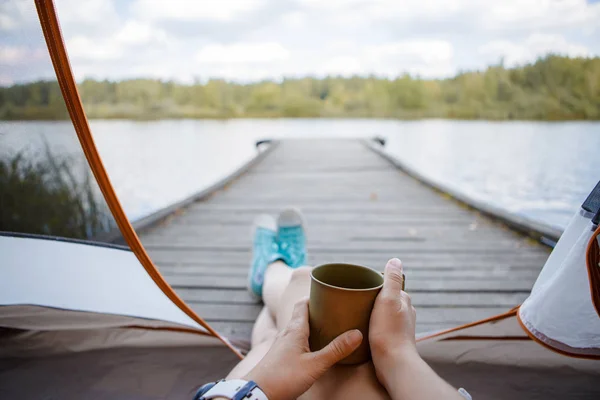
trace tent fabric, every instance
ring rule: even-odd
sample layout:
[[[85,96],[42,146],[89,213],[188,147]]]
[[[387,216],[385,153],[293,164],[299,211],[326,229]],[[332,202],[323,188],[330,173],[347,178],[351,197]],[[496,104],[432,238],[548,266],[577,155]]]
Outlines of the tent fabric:
[[[587,373],[600,374],[600,363],[595,360],[565,356],[540,345],[529,337],[520,326],[515,311],[497,320],[491,320],[468,327],[418,341],[417,346],[420,354],[430,362],[443,363],[450,363],[456,365],[473,363],[510,366],[526,368],[568,368]]]
[[[587,264],[589,281],[593,304],[599,317],[600,317],[600,227],[598,227],[590,239],[587,250]]]
[[[35,0],[39,19],[47,46],[53,65],[68,111],[86,158],[111,212],[126,242],[134,253],[149,276],[168,298],[192,320],[206,329],[209,333],[218,338],[236,354],[241,358],[243,357],[241,353],[202,319],[179,297],[162,276],[148,255],[126,215],[120,203],[103,164],[92,136],[90,127],[84,110],[71,67],[54,5],[51,0]]]
[[[187,330],[202,335],[211,335],[202,329],[188,327],[163,320],[135,317],[115,314],[99,313],[87,311],[78,311],[33,305],[2,305],[0,309],[0,327],[27,330],[55,331],[70,330],[115,328],[132,326],[145,327],[151,329],[160,329]]]
[[[504,399],[509,398],[513,400],[550,399],[591,399],[600,397],[600,362],[593,360],[568,357],[540,345],[529,337],[519,325],[516,309],[505,314],[486,320],[419,339],[417,345],[419,353],[439,375],[456,387],[464,387],[476,399]]]
[[[568,367],[531,368],[516,366],[482,364],[474,362],[458,365],[451,363],[437,363],[427,360],[433,369],[443,378],[455,387],[464,387],[471,395],[474,400],[498,400],[502,399],[519,400],[556,400],[573,399],[590,400],[600,398],[599,376],[592,372],[585,372],[575,371]],[[520,350],[513,347],[512,351]]]
[[[38,400],[45,399],[77,400],[84,399],[147,400],[167,399],[172,400],[190,400],[200,385],[223,378],[240,359],[224,345],[199,347],[195,345],[185,345],[177,347],[148,347],[109,348],[102,350],[50,355],[44,357],[28,358],[0,358],[0,399]]]
[[[543,268],[529,296],[519,309],[518,317],[523,326],[532,336],[545,345],[555,349],[572,355],[600,357],[600,318],[593,304],[590,280],[586,261],[591,242],[596,242],[594,234],[597,227],[590,219],[590,214],[583,210],[574,216]]]
[[[191,328],[203,332],[207,332],[204,328],[178,308],[153,282],[132,252],[118,249],[41,239],[0,236],[0,252],[3,256],[3,265],[0,283],[0,304],[5,306],[16,305],[35,305],[52,308],[93,313],[115,315],[166,322],[174,326]],[[21,316],[21,325],[13,314],[12,327],[25,328],[32,323],[27,315]],[[11,308],[1,307],[0,312],[0,322],[3,312],[9,312]]]
[[[197,347],[199,352],[201,347],[217,347],[221,346],[227,349],[217,338],[209,335],[199,335],[195,332],[175,330],[171,327],[150,327],[146,325],[132,325],[123,327],[101,327],[61,330],[27,330],[4,328],[0,328],[0,339],[2,343],[0,350],[0,359],[9,358],[33,358],[64,354],[121,348],[122,349],[135,347],[152,348]]]

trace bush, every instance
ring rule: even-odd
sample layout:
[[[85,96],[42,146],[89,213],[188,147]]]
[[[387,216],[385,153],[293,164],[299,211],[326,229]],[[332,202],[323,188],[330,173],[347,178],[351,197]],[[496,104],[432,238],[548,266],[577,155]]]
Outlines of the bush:
[[[21,153],[0,158],[0,230],[34,234],[41,234],[83,239],[89,239],[114,227],[114,222],[105,203],[98,200],[95,182],[86,167],[78,180],[73,173],[73,167],[78,164],[71,158],[59,158],[54,156],[47,147],[45,153],[36,159],[27,158]]]

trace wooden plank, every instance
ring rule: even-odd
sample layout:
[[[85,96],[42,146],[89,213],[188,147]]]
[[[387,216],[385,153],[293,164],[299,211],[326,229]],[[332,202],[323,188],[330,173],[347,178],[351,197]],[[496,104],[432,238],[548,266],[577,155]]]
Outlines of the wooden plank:
[[[493,243],[470,248],[468,243],[455,244],[451,243],[442,243],[438,244],[430,243],[412,242],[408,243],[400,242],[394,244],[377,242],[372,243],[359,245],[351,243],[333,243],[329,245],[311,245],[308,250],[313,253],[322,253],[331,254],[335,253],[354,254],[376,253],[389,254],[425,253],[430,254],[440,253],[501,255],[522,248],[516,243],[510,246],[499,244],[495,247]],[[148,245],[147,250],[157,254],[161,252],[175,252],[180,255],[198,256],[207,251],[227,253],[240,253],[247,254],[251,251],[249,247],[237,244],[223,244],[172,244]],[[522,253],[540,254],[535,249],[525,248]]]
[[[409,240],[456,243],[462,242],[467,243],[473,242],[473,246],[477,247],[479,242],[483,243],[487,241],[500,243],[505,242],[520,243],[528,247],[535,248],[529,240],[524,238],[517,240],[511,235],[507,235],[500,231],[494,232],[487,229],[474,228],[469,224],[454,226],[434,226],[418,225],[390,226],[385,229],[370,225],[362,227],[360,231],[353,227],[328,225],[323,227],[308,225],[307,230],[308,237],[317,244],[328,243],[345,242],[358,240],[376,242],[380,239],[386,240],[398,238],[402,240]],[[177,229],[173,227],[161,235],[155,234],[144,238],[144,242],[150,245],[159,244],[189,244],[201,243],[206,240],[213,242],[222,242],[224,237],[229,237],[236,242],[247,245],[250,241],[248,230],[241,229],[239,225],[207,225],[188,226]],[[247,226],[252,226],[252,222],[248,222]],[[544,249],[540,249],[541,252],[547,253]]]
[[[449,275],[455,272],[459,274],[468,274],[471,270],[476,274],[492,274],[510,273],[514,272],[516,276],[528,275],[529,276],[536,276],[540,268],[540,263],[534,262],[526,263],[528,262],[487,265],[479,263],[446,263],[438,261],[428,263],[418,262],[410,263],[404,262],[406,272],[413,277],[413,273],[422,274],[440,274],[439,276]],[[248,272],[249,265],[246,261],[241,263],[234,261],[206,263],[201,261],[188,263],[180,262],[165,262],[157,264],[162,273],[166,275],[173,274],[194,274],[196,270],[198,274],[202,274],[203,270],[208,275],[230,274],[245,276]],[[369,264],[367,265],[371,268],[382,271],[385,265],[385,261]]]
[[[475,247],[487,248],[496,245],[501,249],[512,249],[529,246],[526,241],[512,241],[495,235],[468,233],[461,231],[453,231],[442,234],[437,232],[432,234],[420,233],[392,232],[384,234],[380,231],[370,237],[368,232],[361,232],[362,236],[358,236],[356,232],[344,230],[336,231],[322,231],[317,234],[310,234],[315,230],[314,226],[307,231],[310,242],[310,247],[316,249],[332,246],[347,245],[374,248],[397,246],[404,244],[404,248],[411,244],[422,247],[428,244],[434,245],[440,239],[444,240],[444,235],[449,235],[453,238],[447,241],[446,246],[463,242],[471,243]],[[201,242],[208,247],[220,247],[227,246],[233,241],[243,247],[249,248],[253,245],[250,238],[242,237],[238,234],[230,234],[226,231],[215,229],[212,233],[205,230],[191,234],[154,237],[144,240],[143,244],[150,249],[160,249],[166,246],[188,246]]]
[[[446,292],[428,292],[414,290],[409,292],[413,304],[417,307],[464,307],[468,306],[479,307],[498,307],[511,308],[520,304],[526,299],[528,293],[474,292],[476,293],[456,292],[452,293]],[[252,296],[245,289],[229,290],[178,288],[177,293],[187,302],[201,303],[240,304],[262,304]]]
[[[197,313],[202,316],[207,322],[216,321],[254,322],[259,313],[262,308],[262,304],[234,304],[204,303],[188,302],[188,305]]]
[[[468,307],[417,307],[417,321],[432,324],[438,323],[458,325],[482,319],[505,312],[508,308],[500,307],[480,307],[476,308]],[[216,304],[188,302],[191,308],[209,322],[214,321],[254,322],[263,306],[259,305],[239,304]]]
[[[447,205],[440,205],[431,207],[427,207],[417,204],[406,204],[395,202],[372,202],[359,206],[344,203],[341,198],[337,204],[327,203],[309,205],[303,208],[304,215],[313,215],[363,212],[366,214],[391,214],[395,213],[404,214],[412,213],[417,214],[427,213],[428,214],[450,214],[458,212],[463,212],[471,216],[478,215],[467,209],[449,209]],[[189,207],[183,210],[185,214],[196,213],[232,212],[239,214],[249,214],[253,216],[260,213],[266,212],[270,212],[274,209],[282,209],[290,205],[284,202],[274,206],[255,205],[250,205],[243,203],[230,203],[226,204],[218,202],[196,202]]]
[[[531,289],[533,282],[518,278],[506,277],[502,279],[484,278],[466,280],[461,278],[451,279],[447,278],[443,279],[415,279],[407,280],[407,290],[450,291],[466,291],[473,292],[496,291],[508,292],[512,293],[517,292],[527,292]],[[175,288],[212,288],[235,289],[244,289],[247,285],[247,281],[246,277],[234,276],[216,276],[208,275],[202,276],[192,275],[188,276],[174,275],[166,278],[168,283]]]
[[[249,346],[249,342],[254,324],[253,322],[211,321],[208,323],[220,333],[229,338],[235,340],[240,340]],[[455,327],[458,325],[451,323],[436,322],[434,323],[422,323],[418,322],[416,328],[416,333],[419,334],[431,333]]]
[[[477,268],[473,268],[467,269],[463,268],[429,269],[407,268],[405,272],[409,280],[433,279],[462,279],[466,280],[475,279],[505,278],[514,279],[536,279],[538,275],[538,269],[525,269],[513,270],[506,268],[495,268],[491,269]],[[247,277],[248,273],[248,265],[241,267],[232,267],[228,266],[214,267],[189,267],[161,268],[162,275],[168,279],[171,277],[188,277],[201,278],[204,276],[225,276]],[[383,271],[384,266],[375,269]]]
[[[182,288],[177,288],[177,294],[185,301],[195,302],[202,303],[200,302],[230,304],[262,304],[262,302],[254,297],[245,289],[224,290],[220,289],[204,289]]]
[[[209,325],[215,329],[218,332],[226,337],[231,340],[240,340],[244,341],[249,342],[254,324],[254,322],[250,322],[216,321],[209,321]]]
[[[329,216],[311,220],[310,222],[311,226],[318,226],[325,225],[330,226],[334,224],[337,226],[353,226],[359,223],[368,226],[377,226],[384,227],[389,225],[394,226],[402,224],[410,224],[442,226],[465,224],[466,227],[477,220],[473,217],[466,221],[464,217],[453,215],[399,215],[392,217],[387,217],[384,215],[365,215],[361,216],[357,215],[344,218],[333,218]],[[174,222],[172,226],[185,225],[183,226],[197,225],[202,226],[211,224],[220,225],[251,225],[253,218],[242,216],[230,215],[221,218],[215,215],[192,215],[185,219]]]
[[[447,242],[470,241],[477,247],[477,242],[489,241],[531,243],[526,237],[516,239],[513,233],[494,225],[490,225],[478,220],[474,221],[470,220],[454,225],[416,223],[412,224],[395,224],[387,226],[367,225],[361,226],[361,230],[343,225],[336,224],[314,225],[308,219],[307,234],[314,243],[355,240],[372,241],[388,240],[398,238],[402,240],[436,241],[440,238]],[[234,225],[215,223],[208,224],[188,225],[172,225],[159,232],[152,232],[144,237],[144,243],[153,244],[169,243],[173,241],[187,243],[197,243],[204,240],[221,241],[228,237],[237,242],[249,243],[251,239],[249,232]],[[254,221],[249,219],[246,224],[250,227]]]
[[[516,254],[513,258],[509,255],[469,254],[452,254],[442,253],[433,255],[426,253],[405,253],[395,252],[391,253],[369,254],[324,253],[316,254],[309,250],[309,265],[317,265],[332,262],[346,262],[362,264],[374,268],[382,267],[393,256],[401,258],[407,268],[450,267],[459,268],[463,266],[468,267],[479,266],[483,268],[493,268],[497,266],[507,266],[511,268],[528,267],[541,268],[547,258],[547,255],[530,255]],[[251,253],[228,253],[203,254],[198,256],[174,253],[168,254],[151,252],[151,258],[159,265],[195,265],[199,264],[216,266],[223,265],[244,264],[249,265]]]

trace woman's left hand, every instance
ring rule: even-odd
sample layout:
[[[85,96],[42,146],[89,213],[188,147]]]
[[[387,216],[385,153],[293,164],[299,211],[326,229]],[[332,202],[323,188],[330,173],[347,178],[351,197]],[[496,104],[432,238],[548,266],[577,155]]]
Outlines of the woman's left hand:
[[[269,400],[282,400],[295,399],[305,392],[329,369],[339,361],[350,355],[360,344],[362,340],[362,333],[357,330],[351,330],[340,335],[321,351],[311,352],[309,346],[308,300],[304,299],[295,305],[290,322],[284,330],[280,332],[271,348],[261,361],[246,375],[245,380],[254,380],[267,396]]]

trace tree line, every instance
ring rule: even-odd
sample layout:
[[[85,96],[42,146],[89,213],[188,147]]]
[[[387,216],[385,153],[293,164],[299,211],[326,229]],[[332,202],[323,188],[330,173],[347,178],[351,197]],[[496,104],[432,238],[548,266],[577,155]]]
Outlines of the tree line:
[[[444,79],[424,79],[406,74],[394,79],[387,79],[374,76],[360,77],[297,78],[242,84],[216,79],[188,84],[150,79],[135,79],[116,81],[86,79],[79,84],[79,91],[89,118],[128,118],[133,119],[188,118],[285,117],[325,117],[422,118],[563,120],[572,119],[600,120],[600,58],[573,58],[549,55],[531,64],[513,68],[505,68],[502,64],[491,66],[484,70],[458,73],[455,77]],[[68,114],[56,81],[38,81],[0,88],[0,119],[68,119]]]

